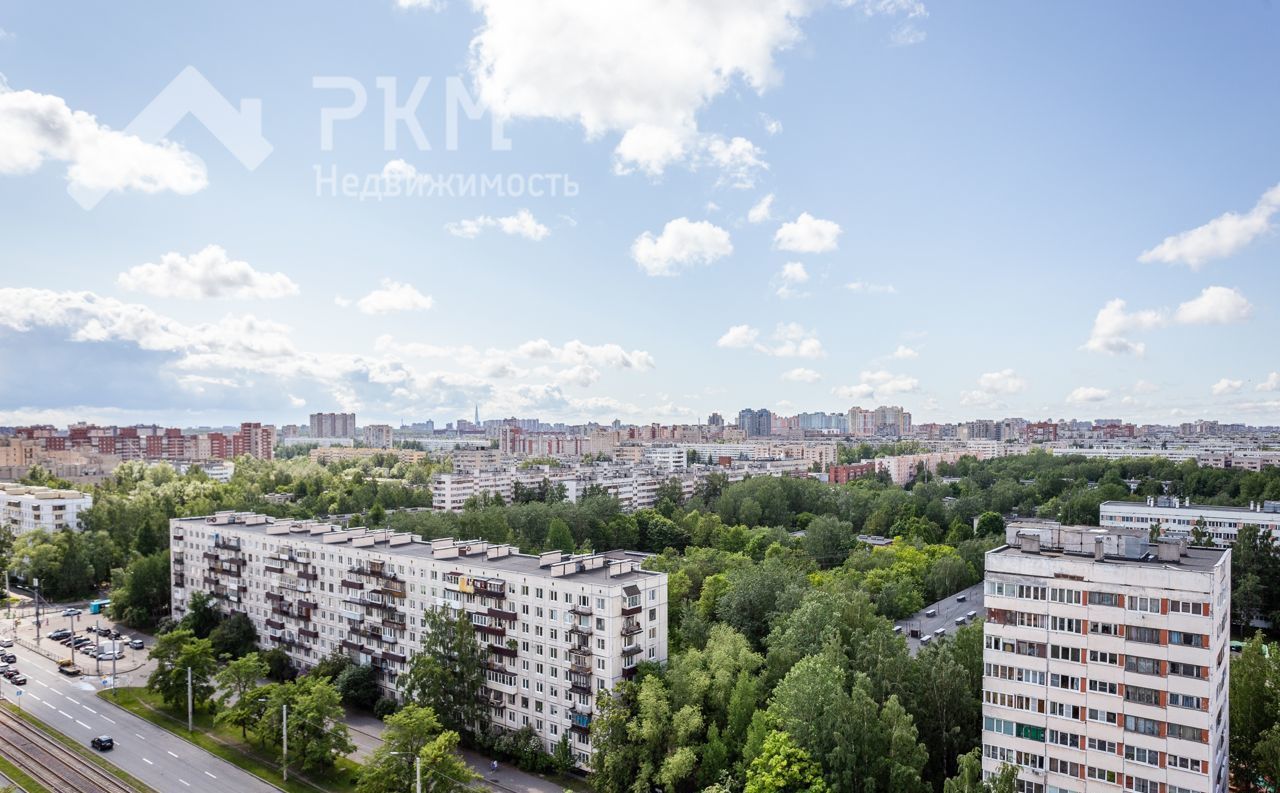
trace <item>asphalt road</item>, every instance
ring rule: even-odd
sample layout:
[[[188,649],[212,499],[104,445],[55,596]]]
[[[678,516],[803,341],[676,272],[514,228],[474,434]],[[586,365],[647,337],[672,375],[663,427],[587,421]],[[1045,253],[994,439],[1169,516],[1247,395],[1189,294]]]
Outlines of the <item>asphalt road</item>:
[[[951,635],[960,626],[956,625],[955,620],[966,616],[969,611],[977,611],[971,622],[980,622],[985,619],[984,596],[984,588],[981,582],[928,606],[910,617],[894,624],[902,627],[902,633],[906,638],[910,654],[914,656],[920,649],[919,636],[933,635],[938,628],[946,629],[946,635]],[[929,610],[936,610],[937,614],[933,617],[925,616]],[[963,602],[956,599],[962,596],[966,599]]]
[[[18,660],[16,666],[30,679],[19,697],[9,680],[0,680],[0,691],[7,700],[20,702],[23,709],[36,715],[51,728],[87,746],[92,737],[105,734],[115,739],[115,750],[101,754],[105,759],[128,772],[160,793],[224,793],[228,790],[246,793],[278,793],[279,789],[178,737],[94,696],[103,679],[90,676],[71,678],[57,673],[54,662],[19,648],[13,648]],[[139,686],[142,681],[128,681]]]

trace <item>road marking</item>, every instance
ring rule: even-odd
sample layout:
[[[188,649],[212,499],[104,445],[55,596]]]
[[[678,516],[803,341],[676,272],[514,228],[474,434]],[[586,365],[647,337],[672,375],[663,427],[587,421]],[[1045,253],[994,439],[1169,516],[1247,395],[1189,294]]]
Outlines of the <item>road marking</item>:
[[[149,759],[144,757],[143,760],[150,765],[154,765],[153,761],[149,760]]]
[[[142,735],[135,733],[134,733],[136,737],[137,737],[142,740],[146,740],[145,739]]]
[[[218,778],[213,774],[207,771],[203,772],[208,776],[213,779],[214,779]]]
[[[98,712],[87,706],[81,706],[86,710],[95,715],[98,715]]]
[[[39,696],[33,693],[28,695],[30,696],[37,701],[43,701]]]
[[[189,787],[191,785],[186,780],[179,778],[179,780],[178,781],[185,785]]]
[[[167,752],[171,757],[178,758],[178,755],[177,755],[171,751],[166,750]]]
[[[73,703],[78,705],[82,704],[77,700],[76,700],[68,695],[64,695],[66,699],[67,699]]]
[[[101,718],[103,718],[107,721],[112,724],[117,724],[114,720],[109,717],[104,716]]]
[[[68,718],[74,718],[64,711],[58,708],[58,712]]]
[[[76,723],[82,726],[87,729],[91,729],[91,727],[87,724],[77,719],[76,718]]]
[[[52,709],[57,709],[55,705],[48,701],[44,701],[43,704],[44,704]]]
[[[38,679],[35,681],[46,688],[50,688],[47,684],[42,681]]]

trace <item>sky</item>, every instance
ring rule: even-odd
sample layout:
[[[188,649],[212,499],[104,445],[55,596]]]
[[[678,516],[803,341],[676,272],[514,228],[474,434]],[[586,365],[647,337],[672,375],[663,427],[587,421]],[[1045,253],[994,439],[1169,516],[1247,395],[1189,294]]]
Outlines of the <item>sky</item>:
[[[1201,418],[1280,425],[1280,234],[1280,9],[1271,3],[942,3],[931,0],[624,0],[608,3],[556,0],[306,2],[187,4],[0,3],[0,424],[304,422],[310,411],[355,410],[361,423],[520,416],[552,421],[692,422],[752,405],[786,413],[902,404],[918,422],[992,418],[1112,417],[1169,424]]]

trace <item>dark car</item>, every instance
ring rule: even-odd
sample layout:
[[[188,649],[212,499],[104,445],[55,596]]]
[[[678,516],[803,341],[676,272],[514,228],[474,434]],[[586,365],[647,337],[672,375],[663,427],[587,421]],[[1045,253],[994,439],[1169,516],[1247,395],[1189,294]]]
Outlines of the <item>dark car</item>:
[[[92,643],[94,641],[87,636],[82,636],[73,640],[72,645],[73,646],[78,648],[86,644]]]
[[[11,667],[3,672],[3,677],[11,680],[20,674],[17,668]]]
[[[71,631],[64,628],[53,631],[47,637],[53,640],[60,640],[65,639],[71,636]]]
[[[144,648],[144,644],[142,640],[136,638],[129,641],[129,647],[136,650],[140,650]]]
[[[109,637],[114,640],[118,640],[122,637],[120,631],[116,629],[112,629],[109,634]]]
[[[98,628],[96,632],[101,637],[110,637],[112,630],[108,627],[104,626]]]
[[[17,658],[14,654],[10,653],[4,653],[0,658],[3,662],[12,664],[16,662]]]
[[[113,739],[109,736],[104,735],[96,737],[91,740],[91,746],[95,749],[101,751],[109,751],[113,749],[114,745]]]
[[[11,683],[16,686],[22,686],[27,684],[28,680],[26,676],[21,674],[18,674],[13,677],[9,679]]]

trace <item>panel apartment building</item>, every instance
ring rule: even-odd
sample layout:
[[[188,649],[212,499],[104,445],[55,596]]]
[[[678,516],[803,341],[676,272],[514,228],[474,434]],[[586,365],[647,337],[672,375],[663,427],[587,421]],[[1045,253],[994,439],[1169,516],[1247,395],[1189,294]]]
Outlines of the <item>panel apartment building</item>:
[[[493,725],[510,731],[532,725],[549,753],[567,731],[578,764],[585,768],[590,762],[589,732],[596,694],[634,676],[639,661],[667,661],[667,575],[640,569],[641,556],[625,552],[573,556],[556,551],[536,556],[521,554],[510,546],[449,539],[427,540],[387,530],[346,529],[325,523],[278,520],[258,514],[225,512],[207,516],[170,520],[174,618],[182,617],[194,592],[210,592],[226,611],[244,612],[253,621],[263,646],[282,648],[304,670],[336,650],[374,668],[387,695],[397,696],[396,680],[421,648],[422,613],[429,608],[466,612],[489,653],[486,692]]]
[[[1087,527],[1049,526],[1036,530],[1009,529],[1009,543],[986,554],[983,705],[983,775],[996,773],[1005,762],[1018,767],[1018,790],[1030,793],[1079,793],[1120,790],[1148,793],[1226,793],[1228,784],[1230,549],[1188,547],[1172,537],[1149,545],[1145,528],[1128,532]]]
[[[1136,529],[1159,525],[1164,536],[1188,537],[1198,521],[1203,520],[1206,532],[1218,543],[1234,543],[1238,532],[1246,525],[1255,525],[1271,532],[1280,541],[1280,501],[1253,502],[1247,507],[1235,507],[1192,504],[1189,499],[1169,496],[1149,497],[1145,502],[1107,501],[1100,505],[1100,525],[1109,528]]]

